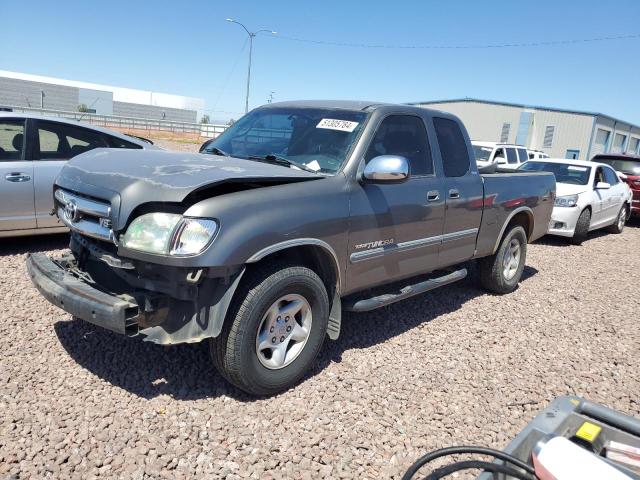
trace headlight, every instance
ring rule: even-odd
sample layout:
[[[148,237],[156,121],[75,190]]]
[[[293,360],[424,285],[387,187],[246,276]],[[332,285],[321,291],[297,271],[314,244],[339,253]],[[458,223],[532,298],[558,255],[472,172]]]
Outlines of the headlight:
[[[176,236],[170,252],[171,255],[190,255],[200,253],[208,244],[213,237],[217,229],[217,224],[214,220],[206,219],[202,219],[184,218],[178,228],[178,232]]]
[[[554,205],[560,207],[576,207],[579,196],[577,194],[573,194],[575,195],[561,196],[556,197]]]
[[[168,255],[191,255],[199,253],[206,247],[215,234],[218,226],[215,220],[206,219],[183,218],[182,215],[166,213],[151,213],[140,216],[133,221],[123,236],[122,245],[127,248],[150,253]]]

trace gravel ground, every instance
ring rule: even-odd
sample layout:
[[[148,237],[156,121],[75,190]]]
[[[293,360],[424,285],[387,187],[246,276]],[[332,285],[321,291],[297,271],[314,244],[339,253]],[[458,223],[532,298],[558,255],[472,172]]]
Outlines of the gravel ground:
[[[27,252],[40,251],[58,252],[66,247],[66,236],[0,240],[0,287],[3,291],[0,324],[0,478],[359,478],[398,478],[411,462],[428,450],[455,444],[479,444],[501,448],[556,396],[574,393],[634,415],[640,415],[639,344],[637,286],[640,280],[640,222],[618,235],[595,234],[582,247],[568,246],[563,240],[545,239],[530,247],[525,278],[516,293],[502,297],[486,294],[468,280],[368,314],[347,314],[339,341],[326,343],[316,367],[303,383],[274,398],[255,400],[230,386],[212,369],[205,344],[160,347],[120,336],[76,320],[46,302],[29,283],[24,264]]]

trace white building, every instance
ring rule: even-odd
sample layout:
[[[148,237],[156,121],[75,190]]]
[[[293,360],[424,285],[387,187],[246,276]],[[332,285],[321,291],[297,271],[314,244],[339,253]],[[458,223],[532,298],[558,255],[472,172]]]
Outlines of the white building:
[[[457,116],[464,122],[472,139],[482,141],[495,141],[522,145],[530,149],[541,150],[553,157],[562,158],[590,159],[597,153],[611,152],[636,154],[640,153],[640,127],[600,113],[568,110],[465,98],[450,100],[417,102],[411,104],[452,113]]]
[[[0,107],[22,107],[41,108],[77,112],[81,104],[93,113],[150,119],[161,119],[194,123],[198,121],[204,109],[204,99],[198,98],[83,82],[0,70]]]

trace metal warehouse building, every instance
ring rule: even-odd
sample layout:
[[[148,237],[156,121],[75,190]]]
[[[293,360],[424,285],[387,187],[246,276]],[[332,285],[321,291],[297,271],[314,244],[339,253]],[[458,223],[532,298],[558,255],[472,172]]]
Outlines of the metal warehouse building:
[[[529,149],[540,150],[556,158],[564,158],[591,159],[595,154],[608,152],[640,154],[640,127],[600,113],[568,110],[465,98],[450,100],[418,102],[412,104],[449,112],[459,117],[465,124],[473,140],[521,144]]]
[[[89,112],[98,114],[196,123],[204,108],[204,99],[83,82],[0,70],[0,107],[20,107],[77,112],[82,104]]]

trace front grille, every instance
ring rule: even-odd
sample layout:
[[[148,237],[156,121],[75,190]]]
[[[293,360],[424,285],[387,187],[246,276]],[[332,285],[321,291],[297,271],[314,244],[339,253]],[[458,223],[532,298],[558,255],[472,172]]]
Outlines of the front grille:
[[[98,200],[90,199],[64,189],[59,188],[54,193],[57,215],[64,224],[73,231],[92,238],[107,241],[114,242],[113,232],[111,228],[111,206],[109,202]]]

